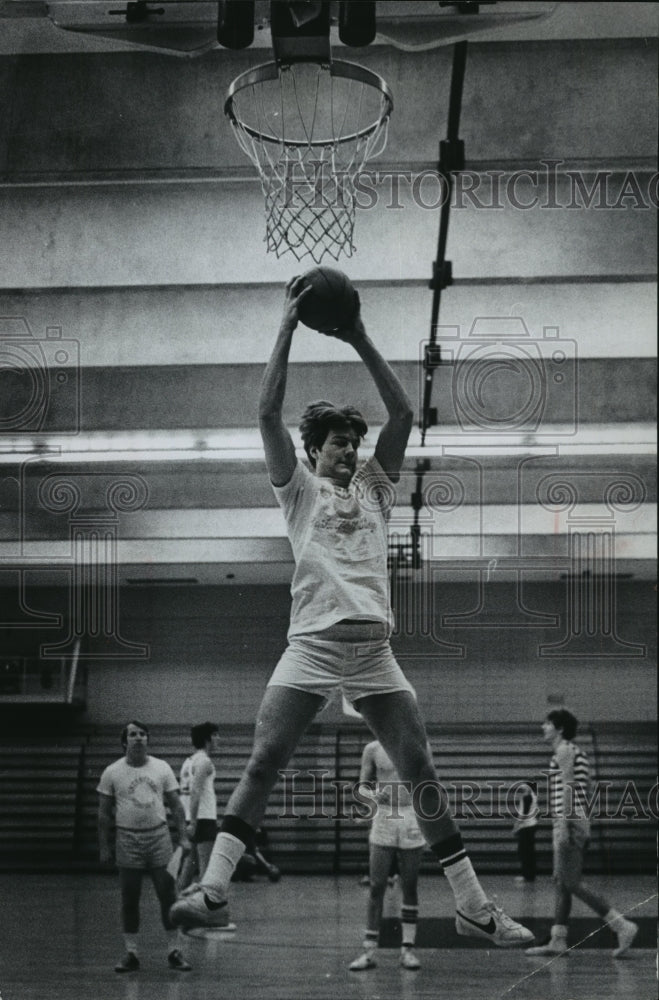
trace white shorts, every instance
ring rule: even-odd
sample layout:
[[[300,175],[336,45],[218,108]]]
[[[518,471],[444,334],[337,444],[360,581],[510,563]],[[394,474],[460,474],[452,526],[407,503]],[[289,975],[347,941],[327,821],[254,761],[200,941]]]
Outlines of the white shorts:
[[[418,826],[413,806],[401,807],[394,811],[386,805],[380,805],[372,823],[369,838],[370,843],[380,846],[405,850],[416,849],[426,846],[426,842]]]
[[[117,828],[116,833],[115,858],[117,867],[148,870],[155,868],[166,868],[170,861],[173,853],[172,841],[167,824],[164,823],[155,828],[144,830]]]
[[[364,642],[330,641],[311,635],[292,637],[288,646],[282,655],[269,681],[267,686],[286,686],[322,696],[328,702],[336,692],[341,692],[349,702],[353,703],[368,695],[407,691],[414,695],[414,691],[394,657],[388,639],[377,639]]]

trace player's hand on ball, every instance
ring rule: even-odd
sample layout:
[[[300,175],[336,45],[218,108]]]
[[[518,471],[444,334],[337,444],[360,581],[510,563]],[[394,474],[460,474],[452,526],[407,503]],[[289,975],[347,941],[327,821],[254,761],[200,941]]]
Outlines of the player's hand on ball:
[[[308,294],[311,289],[305,285],[304,278],[300,276],[294,276],[287,283],[285,287],[285,297],[282,324],[292,331],[296,328],[299,319],[298,310],[299,302]]]
[[[350,325],[337,329],[329,331],[323,331],[326,335],[334,337],[350,344],[354,345],[366,337],[366,330],[358,307]]]

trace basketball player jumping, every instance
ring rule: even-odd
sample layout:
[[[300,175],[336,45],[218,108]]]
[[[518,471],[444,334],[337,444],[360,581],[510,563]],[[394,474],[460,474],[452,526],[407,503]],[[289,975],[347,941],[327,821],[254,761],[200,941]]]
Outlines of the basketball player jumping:
[[[390,758],[402,781],[414,789],[424,783],[423,813],[417,821],[427,843],[443,867],[456,901],[458,934],[480,937],[502,948],[529,944],[533,933],[511,919],[486,897],[468,858],[429,753],[426,734],[411,687],[391,651],[389,640],[392,624],[387,567],[387,499],[399,475],[413,421],[413,409],[397,377],[367,335],[359,313],[344,327],[329,334],[353,346],[374,382],[388,415],[376,443],[374,457],[357,467],[358,448],[368,428],[359,411],[350,406],[339,408],[325,401],[308,405],[299,428],[312,471],[296,459],[294,443],[282,419],[289,354],[301,299],[309,292],[302,277],[288,281],[280,330],[262,384],[258,415],[269,475],[286,520],[295,561],[288,646],[272,674],[257,716],[254,745],[248,765],[231,797],[201,886],[192,886],[171,908],[172,921],[183,926],[212,926],[221,920],[232,872],[262,819],[270,792],[316,713],[336,691],[342,691],[360,712]]]

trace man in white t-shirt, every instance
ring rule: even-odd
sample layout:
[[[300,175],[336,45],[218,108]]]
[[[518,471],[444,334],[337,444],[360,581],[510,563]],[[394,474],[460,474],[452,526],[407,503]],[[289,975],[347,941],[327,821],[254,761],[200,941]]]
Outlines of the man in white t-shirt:
[[[310,291],[302,277],[288,281],[280,331],[264,376],[259,403],[259,419],[269,477],[284,514],[295,561],[288,646],[271,676],[257,717],[254,747],[249,763],[229,801],[202,885],[191,887],[172,909],[172,919],[183,926],[214,926],[221,915],[233,870],[261,821],[271,791],[308,726],[331,696],[340,691],[357,708],[391,759],[402,781],[424,790],[423,815],[417,817],[424,838],[439,859],[456,898],[456,928],[459,934],[478,936],[505,947],[530,943],[534,935],[502,913],[485,895],[471,865],[427,749],[427,738],[411,687],[395,659],[389,643],[392,626],[387,563],[388,544],[387,519],[414,419],[412,406],[398,378],[367,335],[358,309],[348,327],[324,331],[357,351],[388,413],[371,458],[358,468],[358,449],[368,429],[362,414],[352,406],[338,407],[326,400],[308,405],[299,428],[311,469],[297,460],[295,446],[282,416],[291,342],[298,320],[298,303]]]
[[[120,876],[122,925],[126,954],[114,969],[120,973],[138,971],[138,935],[140,920],[139,904],[143,873],[148,871],[159,900],[162,920],[168,939],[168,967],[178,971],[189,971],[191,967],[184,959],[178,946],[178,932],[169,917],[169,911],[176,897],[174,880],[167,870],[173,851],[167,819],[167,808],[171,813],[177,826],[180,846],[187,851],[190,845],[186,829],[185,814],[179,798],[177,781],[169,764],[147,753],[149,728],[137,720],[131,720],[122,731],[121,741],[126,754],[103,771],[97,789],[99,796],[98,822],[100,859],[106,865],[113,857],[111,831],[115,828],[114,859]]]

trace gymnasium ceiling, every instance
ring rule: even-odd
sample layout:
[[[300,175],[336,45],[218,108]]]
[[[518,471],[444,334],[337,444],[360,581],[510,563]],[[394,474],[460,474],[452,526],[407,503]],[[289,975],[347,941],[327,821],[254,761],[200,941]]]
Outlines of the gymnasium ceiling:
[[[148,501],[116,520],[119,582],[288,583],[291,572],[290,550],[268,485],[252,406],[283,287],[294,265],[266,257],[261,243],[260,192],[221,115],[221,94],[238,71],[268,59],[267,3],[257,3],[257,30],[253,48],[240,54],[219,48],[215,40],[216,3],[163,3],[167,25],[127,24],[107,11],[125,3],[7,0],[0,4],[0,75],[11,98],[0,121],[3,217],[8,235],[0,276],[0,314],[27,316],[34,329],[57,328],[80,344],[82,422],[77,435],[3,433],[0,468],[0,576],[22,566],[31,584],[60,584],[71,563],[70,521],[37,494],[45,475],[75,475],[85,486],[127,477],[147,483]],[[482,435],[468,446],[462,443],[441,395],[450,389],[450,372],[436,374],[437,426],[423,447],[415,430],[399,498],[398,532],[409,531],[418,461],[432,461],[425,487],[457,477],[468,490],[460,510],[423,511],[422,528],[442,542],[427,558],[442,578],[519,579],[562,579],[570,570],[570,539],[576,522],[600,526],[613,510],[602,503],[602,475],[639,484],[639,504],[614,515],[617,534],[616,573],[637,579],[653,579],[656,530],[654,399],[654,224],[645,213],[566,213],[534,222],[519,213],[455,215],[449,247],[456,282],[445,294],[440,321],[448,324],[479,315],[515,315],[520,301],[535,336],[547,319],[578,340],[583,419],[571,434],[560,406],[553,418],[559,435]],[[652,3],[503,3],[495,5],[502,22],[492,27],[490,5],[481,5],[484,28],[471,34],[461,129],[470,163],[478,168],[524,169],[558,153],[570,167],[650,174],[656,169],[654,66],[658,7]],[[429,98],[437,76],[448,83],[451,46],[475,20],[434,2],[379,3],[376,44],[353,57],[387,76],[399,100],[384,166],[415,169],[432,167],[445,127],[446,98]],[[387,358],[396,364],[412,396],[419,398],[419,340],[428,335],[431,299],[428,283],[439,215],[427,212],[403,230],[396,212],[359,218],[360,252],[343,266],[357,283]],[[360,373],[336,345],[300,338],[287,418],[292,428],[306,398],[349,390],[378,412]],[[560,472],[584,484],[578,512],[538,507],[536,490],[546,476]],[[218,254],[217,232],[231,233],[230,253]],[[506,16],[530,11],[547,15],[513,23]],[[399,335],[405,324],[418,331],[408,344]]]

